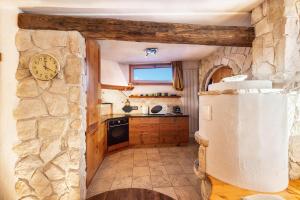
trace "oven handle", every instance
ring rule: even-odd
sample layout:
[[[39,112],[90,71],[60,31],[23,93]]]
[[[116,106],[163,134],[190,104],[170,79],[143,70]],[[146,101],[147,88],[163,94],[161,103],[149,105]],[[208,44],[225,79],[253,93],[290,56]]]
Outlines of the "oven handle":
[[[128,125],[128,123],[124,123],[126,124],[114,125],[111,126],[110,124],[109,128],[120,127],[121,126]]]

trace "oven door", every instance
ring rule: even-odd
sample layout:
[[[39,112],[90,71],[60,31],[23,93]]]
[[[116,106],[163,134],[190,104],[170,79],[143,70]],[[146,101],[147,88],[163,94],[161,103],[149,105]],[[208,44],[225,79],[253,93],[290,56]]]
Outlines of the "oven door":
[[[109,126],[108,139],[108,146],[114,145],[117,144],[128,141],[129,139],[129,130],[128,123],[124,124],[120,124],[112,125]]]

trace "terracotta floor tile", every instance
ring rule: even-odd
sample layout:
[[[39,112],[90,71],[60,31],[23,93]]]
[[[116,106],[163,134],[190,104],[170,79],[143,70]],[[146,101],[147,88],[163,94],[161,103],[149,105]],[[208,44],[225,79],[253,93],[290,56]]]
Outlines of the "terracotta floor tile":
[[[130,168],[131,166],[131,169],[134,165],[133,160],[129,159],[127,160],[120,160],[117,164],[116,162],[116,166],[118,166],[118,168]]]
[[[155,160],[157,161],[152,160],[148,160],[149,166],[152,167],[157,166],[161,166],[164,164],[160,161],[162,160]]]
[[[131,188],[132,182],[132,177],[124,177],[120,178],[116,178],[113,182],[111,188],[111,190],[118,189],[127,188]]]
[[[139,153],[146,154],[147,152],[147,148],[135,148],[133,149],[134,153],[134,154]]]
[[[109,191],[111,187],[114,180],[114,178],[105,178],[103,179],[94,179],[88,189],[87,193],[87,197],[90,197],[103,192]]]
[[[134,153],[134,157],[133,155],[134,160],[143,160],[147,159],[147,154],[145,153]]]
[[[180,165],[182,168],[184,173],[194,173],[194,166],[190,164],[186,164],[182,165],[180,163]]]
[[[181,187],[174,187],[174,190],[177,196],[178,200],[200,200],[200,198],[199,194],[198,194],[193,186],[185,186]]]
[[[107,156],[106,159],[113,161],[118,161],[119,160],[121,156],[120,152],[116,152],[118,153],[114,153]]]
[[[160,154],[156,153],[149,153],[151,154],[147,154],[147,159],[153,161],[157,161],[161,160]]]
[[[177,161],[180,165],[189,165],[193,166],[194,164],[194,160],[190,159],[187,159],[186,157],[184,158],[178,158]]]
[[[123,150],[120,152],[121,156],[128,155],[132,155],[133,157],[133,154],[134,150],[132,149],[127,149]]]
[[[179,164],[175,165],[164,165],[166,170],[168,174],[182,174],[183,172],[183,170]]]
[[[151,189],[152,191],[152,186],[150,176],[140,176],[138,177],[133,177],[132,184],[132,188],[140,188]]]
[[[191,173],[189,174],[185,174],[185,175],[189,180],[191,184],[195,186],[200,185],[200,181],[199,177],[194,174],[195,173]]]
[[[160,154],[163,153],[170,153],[169,149],[166,147],[160,147],[162,148],[158,148],[158,150]]]
[[[118,161],[118,162],[128,160],[133,160],[133,154],[127,154],[125,155],[121,155]]]
[[[165,157],[169,157],[176,158],[177,157],[176,153],[166,152],[162,152],[164,153],[160,153],[161,158]]]
[[[191,186],[193,185],[193,181],[192,183],[189,176],[185,174],[180,174],[182,175],[176,174],[178,175],[169,175],[170,180],[172,184],[172,186]]]
[[[158,148],[149,148],[146,150],[147,154],[158,154],[159,153]]]
[[[176,158],[168,157],[164,158],[161,159],[161,160],[164,166],[165,165],[179,165],[179,163],[178,163]]]
[[[116,168],[112,167],[111,168],[107,168],[99,169],[98,170],[95,175],[94,177],[95,179],[102,178],[114,178],[116,175]]]
[[[117,178],[124,177],[128,177],[133,175],[133,167],[124,167],[126,168],[120,167],[119,169],[115,171],[116,175],[114,176]]]
[[[153,188],[154,187],[168,187],[172,186],[168,176],[166,175],[161,175],[159,176],[151,176],[151,180]]]
[[[169,151],[172,153],[176,153],[175,154],[182,152],[182,149],[185,147],[169,147]]]
[[[134,167],[148,167],[149,165],[148,164],[148,160],[134,160]]]
[[[153,190],[161,193],[171,197],[176,200],[177,200],[177,196],[176,195],[173,187],[162,187],[158,188],[153,188]]]
[[[133,170],[133,177],[144,176],[149,176],[150,174],[150,172],[149,167],[134,167]]]
[[[150,172],[151,176],[154,176],[167,175],[167,172],[164,166],[160,165],[162,166],[154,166],[150,167]]]
[[[110,168],[114,167],[117,162],[113,160],[108,160],[110,159],[105,158],[102,162],[99,168],[99,169]]]

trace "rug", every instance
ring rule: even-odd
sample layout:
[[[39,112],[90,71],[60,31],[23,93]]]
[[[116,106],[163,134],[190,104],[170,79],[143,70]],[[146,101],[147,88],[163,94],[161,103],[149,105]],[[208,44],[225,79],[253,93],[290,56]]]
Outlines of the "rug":
[[[136,188],[128,188],[124,189],[119,189],[105,192],[94,196],[87,199],[88,200],[174,200],[174,199],[168,196],[158,192],[151,190]]]
[[[276,195],[260,194],[256,195],[253,195],[241,198],[243,199],[241,200],[286,200],[280,196]]]

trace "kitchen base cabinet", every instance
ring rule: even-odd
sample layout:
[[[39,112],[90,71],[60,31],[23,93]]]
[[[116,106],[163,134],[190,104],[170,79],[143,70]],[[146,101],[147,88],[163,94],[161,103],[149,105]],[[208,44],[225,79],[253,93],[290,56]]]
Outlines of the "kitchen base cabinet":
[[[91,181],[97,170],[101,164],[104,158],[107,148],[106,124],[107,123],[103,122],[98,126],[101,128],[98,128],[93,131],[86,134],[86,141],[87,147],[86,152],[87,172],[87,185],[89,185]]]
[[[184,143],[188,143],[189,139],[189,121],[188,116],[178,117],[134,117],[130,118],[129,125],[129,145],[133,146],[136,145],[145,145],[166,144],[173,144],[178,145]]]
[[[86,176],[87,181],[87,185],[89,185],[93,177],[96,172],[98,163],[98,156],[99,158],[97,147],[97,136],[98,134],[96,129],[94,132],[87,133],[86,136],[86,156],[87,174],[87,178]]]

